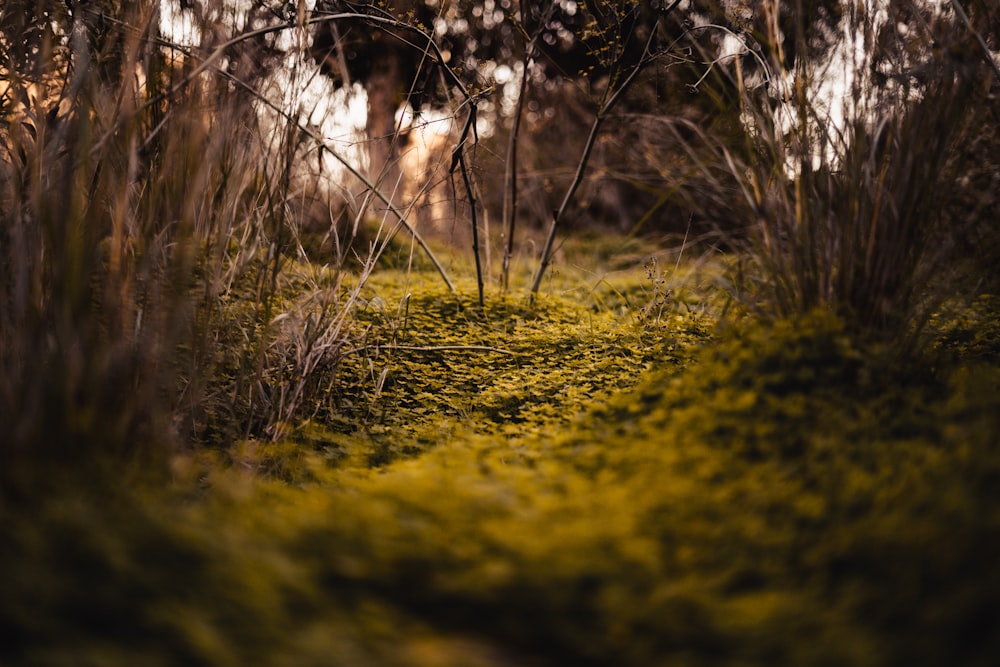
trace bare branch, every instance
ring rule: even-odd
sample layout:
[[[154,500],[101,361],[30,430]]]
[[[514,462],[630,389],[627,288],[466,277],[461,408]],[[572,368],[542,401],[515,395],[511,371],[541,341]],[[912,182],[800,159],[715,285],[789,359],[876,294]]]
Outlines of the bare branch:
[[[573,180],[566,192],[559,209],[553,215],[546,241],[541,254],[540,262],[531,287],[531,294],[537,293],[546,270],[550,262],[552,249],[557,230],[585,175],[589,160],[603,123],[609,113],[621,99],[642,70],[658,56],[650,51],[657,32],[658,24],[654,24],[644,48],[643,57],[636,63],[622,83],[612,91],[610,81],[604,94],[605,98],[595,118],[578,164]]]
[[[951,0],[951,3],[956,12],[969,31],[974,35],[982,51],[984,59],[990,65],[999,81],[1000,81],[1000,65],[998,65],[983,37],[974,27],[964,9],[958,0]]]

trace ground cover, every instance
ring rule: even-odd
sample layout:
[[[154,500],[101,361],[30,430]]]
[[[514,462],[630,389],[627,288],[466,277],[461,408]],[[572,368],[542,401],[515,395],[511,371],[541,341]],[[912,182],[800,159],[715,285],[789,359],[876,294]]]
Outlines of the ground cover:
[[[998,301],[986,296],[932,324],[937,343],[919,363],[903,364],[822,313],[770,324],[730,319],[719,327],[693,292],[666,295],[671,288],[637,270],[588,282],[583,291],[555,291],[534,303],[493,294],[483,312],[422,274],[380,274],[357,305],[358,349],[348,356],[343,390],[279,443],[251,441],[175,459],[167,487],[110,473],[55,478],[28,505],[0,507],[6,537],[0,550],[5,582],[0,599],[0,660],[3,664],[370,665],[988,665],[1000,649],[1000,577],[994,565],[1000,555]]]

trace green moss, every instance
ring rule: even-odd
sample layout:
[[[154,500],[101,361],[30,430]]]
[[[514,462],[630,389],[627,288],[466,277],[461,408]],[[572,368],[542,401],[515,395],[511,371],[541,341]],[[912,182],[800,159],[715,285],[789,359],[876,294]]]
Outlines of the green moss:
[[[708,339],[705,322],[673,310],[657,331],[584,302],[554,296],[532,305],[494,296],[483,313],[431,285],[376,285],[358,314],[368,339],[352,360],[361,379],[286,443],[242,443],[220,458],[179,459],[169,493],[126,486],[114,494],[62,492],[30,507],[0,507],[5,534],[0,563],[12,582],[0,595],[2,664],[81,664],[650,665],[988,665],[1000,649],[995,631],[1000,619],[1000,507],[995,490],[1000,482],[1000,369],[977,354],[932,355],[921,370],[895,366],[879,347],[856,338],[836,319],[820,314],[769,326],[730,327]],[[443,345],[476,345],[492,349],[442,350]],[[970,323],[988,321],[984,312],[967,316]]]
[[[558,652],[562,660],[618,664],[880,664],[901,660],[918,665],[954,660],[982,664],[996,647],[991,638],[966,636],[985,613],[993,621],[1000,582],[993,572],[998,505],[982,483],[998,469],[997,420],[974,387],[977,382],[997,382],[960,373],[938,379],[948,389],[911,393],[889,401],[885,383],[858,384],[873,361],[833,320],[822,317],[745,333],[709,351],[682,375],[655,373],[638,388],[577,419],[554,435],[531,435],[514,441],[470,435],[440,445],[416,461],[392,465],[379,476],[343,479],[345,498],[366,499],[360,513],[334,525],[333,532],[349,539],[366,567],[345,577],[356,584],[401,591],[406,604],[428,615],[447,605],[440,622],[475,632],[493,632],[536,653]]]
[[[337,433],[369,437],[373,446],[370,462],[381,465],[402,456],[415,455],[452,437],[455,429],[489,433],[500,431],[512,436],[564,426],[576,415],[618,391],[633,385],[653,365],[681,368],[694,348],[708,338],[708,317],[691,313],[665,312],[655,330],[646,328],[633,312],[607,307],[598,293],[589,301],[543,294],[532,302],[510,295],[490,294],[483,310],[460,294],[474,294],[474,286],[460,282],[458,295],[450,293],[429,275],[383,273],[373,281],[356,313],[357,328],[352,337],[361,343],[344,364],[341,389],[318,409],[305,438],[317,443],[316,432],[324,427],[332,432],[326,439],[335,442]],[[640,273],[629,279],[642,281]]]

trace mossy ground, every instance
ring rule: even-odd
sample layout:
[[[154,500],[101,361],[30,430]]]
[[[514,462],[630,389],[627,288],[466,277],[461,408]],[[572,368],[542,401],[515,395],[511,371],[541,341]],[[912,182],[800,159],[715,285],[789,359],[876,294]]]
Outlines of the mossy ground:
[[[701,291],[672,294],[637,268],[550,293],[534,303],[490,292],[483,311],[476,306],[474,284],[460,283],[458,298],[424,273],[381,273],[366,292],[356,317],[357,348],[346,360],[341,388],[284,442],[241,442],[221,451],[176,459],[168,489],[103,476],[50,490],[39,500],[0,508],[5,537],[0,550],[0,663],[15,665],[944,665],[989,665],[1000,652],[1000,439],[997,299],[987,297],[935,324],[939,342],[921,363],[903,367],[823,314],[783,323],[717,326]]]

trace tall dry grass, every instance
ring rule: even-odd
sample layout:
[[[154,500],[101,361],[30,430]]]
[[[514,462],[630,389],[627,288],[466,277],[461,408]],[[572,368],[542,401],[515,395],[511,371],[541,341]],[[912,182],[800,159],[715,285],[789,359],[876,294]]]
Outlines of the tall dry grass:
[[[2,35],[2,124],[0,128],[0,454],[5,460],[0,483],[12,483],[18,470],[101,459],[123,462],[163,461],[176,449],[244,437],[276,437],[305,410],[312,395],[329,390],[350,319],[339,293],[343,275],[337,262],[320,271],[302,270],[291,287],[286,266],[302,258],[292,200],[321,176],[295,171],[304,141],[294,116],[268,123],[259,114],[253,79],[233,80],[240,67],[189,76],[199,62],[197,49],[185,51],[183,63],[158,34],[157,2],[95,3],[71,16],[61,2],[35,3],[51,31],[22,53],[10,34]],[[231,57],[261,60],[248,46]]]
[[[892,21],[881,25],[861,8],[846,13],[830,39],[846,45],[844,61],[831,56],[808,57],[813,38],[799,25],[799,34],[785,35],[778,31],[777,3],[762,3],[763,28],[747,40],[756,42],[750,62],[761,85],[747,85],[753,77],[735,61],[731,81],[739,93],[746,132],[736,147],[714,143],[714,160],[701,157],[703,170],[720,189],[737,186],[747,217],[734,223],[729,234],[739,257],[733,280],[744,303],[765,317],[781,318],[818,309],[835,312],[859,328],[910,350],[942,294],[940,288],[955,287],[949,273],[957,268],[952,229],[945,227],[949,199],[961,182],[966,123],[982,90],[978,83],[986,65],[968,50],[973,37],[945,14],[916,22],[917,28],[900,38]],[[823,85],[846,71],[852,72],[843,89],[832,94]],[[792,62],[783,46],[794,42],[799,57]]]
[[[930,92],[911,107],[872,126],[857,118],[846,128],[847,144],[836,163],[824,159],[814,162],[811,155],[789,155],[784,140],[771,135],[762,145],[767,152],[741,168],[742,192],[755,215],[743,247],[752,269],[743,275],[757,306],[778,318],[819,308],[837,312],[865,329],[893,336],[914,333],[934,305],[925,298],[935,276],[948,269],[940,226],[950,178],[948,158],[953,138],[966,111],[966,93],[953,81]],[[795,170],[791,177],[781,172],[785,169]]]

